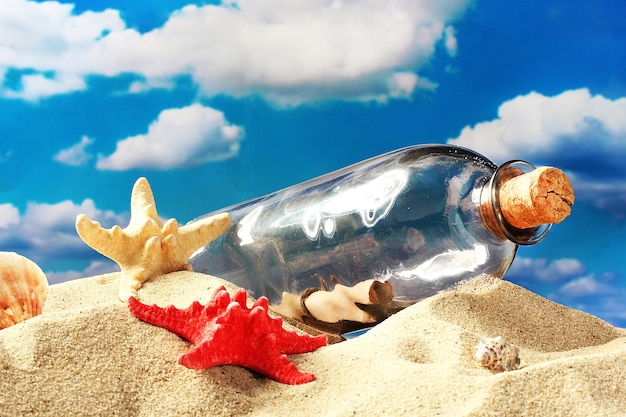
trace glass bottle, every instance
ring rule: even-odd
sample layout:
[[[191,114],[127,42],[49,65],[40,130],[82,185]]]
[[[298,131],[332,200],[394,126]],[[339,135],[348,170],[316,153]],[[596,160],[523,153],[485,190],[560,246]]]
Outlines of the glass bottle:
[[[230,212],[232,222],[227,232],[196,253],[190,260],[193,270],[220,277],[247,289],[253,297],[267,296],[274,307],[285,302],[285,295],[303,296],[312,289],[329,290],[335,283],[351,288],[361,282],[372,279],[388,286],[393,294],[385,303],[390,313],[481,274],[503,275],[513,261],[518,245],[531,245],[540,241],[550,231],[551,223],[520,230],[508,223],[499,206],[498,192],[504,180],[535,170],[533,165],[522,161],[509,161],[499,168],[483,156],[464,148],[446,145],[420,145],[393,151],[264,196],[207,214],[203,218],[222,212]]]

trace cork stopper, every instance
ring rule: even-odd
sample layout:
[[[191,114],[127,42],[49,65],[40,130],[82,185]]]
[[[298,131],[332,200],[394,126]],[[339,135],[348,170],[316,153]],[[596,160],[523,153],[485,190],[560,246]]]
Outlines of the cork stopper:
[[[516,176],[504,182],[500,189],[499,200],[503,216],[510,225],[520,229],[527,229],[545,224],[560,223],[570,214],[574,199],[574,194],[572,186],[566,175],[559,169],[552,167],[540,167],[530,172]]]
[[[496,236],[507,239],[519,245],[532,245],[537,243],[545,237],[551,228],[552,224],[561,222],[569,215],[574,201],[574,194],[572,186],[566,175],[557,168],[549,167],[543,167],[537,168],[525,161],[513,160],[505,163],[499,167],[489,181],[483,186],[480,196],[480,204],[479,213],[485,227]]]

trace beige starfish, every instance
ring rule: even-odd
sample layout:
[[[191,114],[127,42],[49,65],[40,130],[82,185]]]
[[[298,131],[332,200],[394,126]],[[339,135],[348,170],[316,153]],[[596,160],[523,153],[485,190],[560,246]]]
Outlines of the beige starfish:
[[[90,220],[85,214],[78,215],[76,221],[76,230],[83,241],[93,249],[115,261],[121,268],[119,291],[119,298],[125,303],[131,295],[136,295],[143,282],[152,277],[176,271],[191,270],[191,266],[188,262],[189,257],[196,251],[216,238],[226,230],[230,223],[229,213],[223,213],[179,227],[178,222],[173,218],[163,223],[157,213],[153,192],[146,178],[141,177],[137,180],[133,188],[131,198],[131,218],[128,226],[124,229],[117,225],[109,229],[103,229],[99,222]]]

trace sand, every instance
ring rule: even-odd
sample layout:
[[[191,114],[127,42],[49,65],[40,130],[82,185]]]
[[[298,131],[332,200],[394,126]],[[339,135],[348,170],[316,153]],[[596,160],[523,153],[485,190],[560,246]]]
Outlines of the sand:
[[[290,356],[302,371],[315,373],[317,381],[297,386],[284,385],[237,366],[223,366],[197,371],[176,364],[177,356],[192,346],[169,331],[136,320],[117,298],[118,274],[109,274],[51,286],[43,315],[0,331],[0,416],[38,415],[43,416],[317,416],[626,416],[626,330],[613,327],[591,315],[559,305],[509,282],[483,276],[457,290],[431,297],[394,315],[363,336],[344,342],[327,346],[311,353]],[[190,272],[180,272],[158,277],[146,283],[139,293],[142,302],[184,307],[196,298],[205,303],[216,287],[224,283],[220,279]],[[481,338],[500,336],[520,347],[521,369],[498,374],[483,368],[473,359],[474,347]]]

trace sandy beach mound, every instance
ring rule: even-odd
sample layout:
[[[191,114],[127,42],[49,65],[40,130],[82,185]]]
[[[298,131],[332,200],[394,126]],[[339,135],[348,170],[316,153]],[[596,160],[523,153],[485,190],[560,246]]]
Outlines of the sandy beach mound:
[[[324,347],[314,352],[290,357],[302,371],[315,373],[317,381],[297,386],[284,385],[237,366],[223,366],[197,371],[176,364],[178,355],[190,349],[190,344],[167,330],[136,320],[117,296],[118,274],[109,274],[51,286],[43,315],[0,331],[0,416],[42,415],[147,416],[375,416],[556,416],[626,416],[626,330],[613,327],[592,315],[561,306],[513,284],[488,277],[477,278],[456,291],[441,294],[407,308],[356,339]],[[176,272],[145,283],[139,294],[141,302],[185,307],[196,299],[205,304],[217,286],[225,284],[221,279],[191,272]],[[474,347],[480,339],[501,336],[520,348],[521,369],[497,374],[483,368],[473,359]]]

